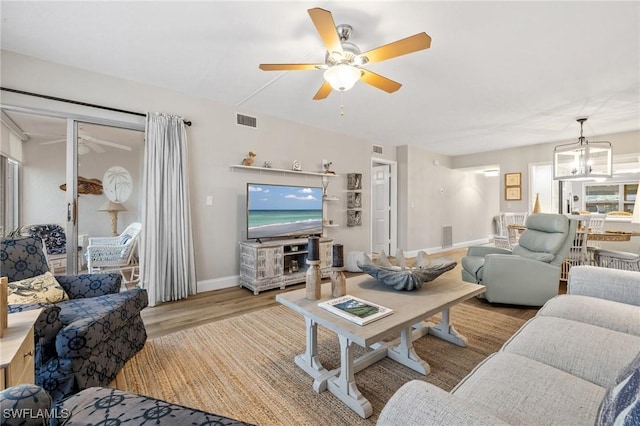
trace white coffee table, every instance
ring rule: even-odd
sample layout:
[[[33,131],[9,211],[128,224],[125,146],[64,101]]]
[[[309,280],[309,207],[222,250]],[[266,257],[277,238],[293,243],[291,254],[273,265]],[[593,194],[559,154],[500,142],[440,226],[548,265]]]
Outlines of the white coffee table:
[[[322,285],[322,295],[320,300],[312,301],[305,298],[305,289],[280,294],[275,297],[277,301],[304,316],[306,327],[306,351],[295,357],[295,363],[314,379],[313,387],[316,392],[328,390],[365,419],[372,414],[372,405],[358,390],[354,377],[356,373],[382,359],[388,357],[424,375],[430,372],[430,366],[416,354],[411,344],[414,340],[427,334],[431,334],[461,346],[466,346],[468,340],[456,331],[450,323],[449,308],[485,291],[484,286],[463,282],[453,284],[449,281],[443,280],[425,283],[419,291],[397,291],[375,280],[366,274],[347,279],[347,294],[393,309],[394,313],[364,326],[360,326],[318,307],[318,302],[331,299],[329,282]],[[341,355],[340,368],[328,371],[322,366],[318,358],[317,331],[318,324],[336,333],[339,339]],[[372,350],[354,360],[353,343]],[[423,321],[442,311],[442,320],[438,325]],[[399,335],[398,339],[383,343],[383,339]]]

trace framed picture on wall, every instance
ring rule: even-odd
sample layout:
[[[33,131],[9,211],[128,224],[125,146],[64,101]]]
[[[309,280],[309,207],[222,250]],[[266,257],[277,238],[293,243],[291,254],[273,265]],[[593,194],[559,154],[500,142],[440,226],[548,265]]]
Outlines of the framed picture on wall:
[[[521,184],[521,173],[505,173],[505,185],[506,187],[513,186],[520,186]]]
[[[505,200],[509,201],[512,200],[521,200],[521,188],[522,187],[519,186],[515,187],[506,187],[505,190]]]

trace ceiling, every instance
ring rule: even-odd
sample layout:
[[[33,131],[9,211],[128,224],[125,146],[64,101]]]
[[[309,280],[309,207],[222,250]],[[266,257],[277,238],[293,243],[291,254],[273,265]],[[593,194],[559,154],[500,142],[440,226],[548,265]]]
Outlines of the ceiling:
[[[387,145],[414,145],[445,155],[460,155],[533,144],[577,139],[579,128],[575,119],[586,114],[585,136],[595,140],[600,135],[640,129],[640,1],[506,2],[435,2],[373,1],[305,2],[301,1],[97,2],[1,1],[1,45],[3,49],[75,67],[158,86],[233,106],[237,111],[254,116],[271,115]],[[432,48],[365,67],[404,85],[392,95],[360,82],[348,92],[331,94],[325,101],[311,100],[323,82],[322,71],[265,72],[258,69],[260,63],[323,62],[325,50],[306,9],[319,6],[332,11],[335,24],[348,23],[355,29],[350,40],[365,51],[423,31],[432,36]]]

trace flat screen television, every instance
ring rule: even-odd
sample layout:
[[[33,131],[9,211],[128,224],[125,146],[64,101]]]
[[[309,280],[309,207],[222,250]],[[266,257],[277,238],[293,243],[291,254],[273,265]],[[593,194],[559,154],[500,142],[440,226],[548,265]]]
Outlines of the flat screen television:
[[[298,237],[314,235],[321,235],[323,231],[323,191],[321,187],[280,185],[247,183],[247,239]]]

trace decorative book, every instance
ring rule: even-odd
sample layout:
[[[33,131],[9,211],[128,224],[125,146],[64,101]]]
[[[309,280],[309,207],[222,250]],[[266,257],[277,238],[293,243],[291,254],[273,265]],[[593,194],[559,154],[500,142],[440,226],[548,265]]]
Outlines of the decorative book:
[[[323,302],[318,303],[318,306],[326,310],[362,326],[389,315],[393,313],[392,309],[349,295],[339,297]]]

